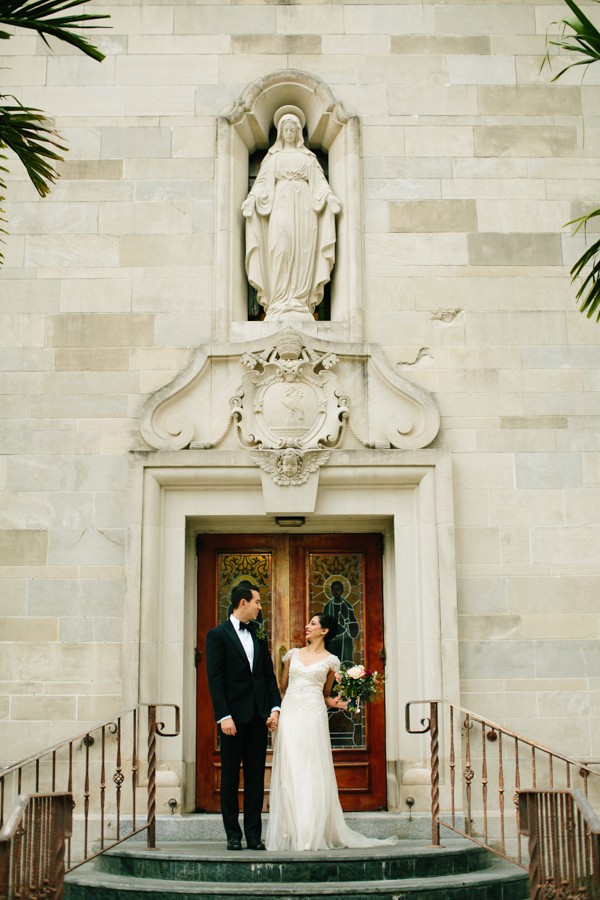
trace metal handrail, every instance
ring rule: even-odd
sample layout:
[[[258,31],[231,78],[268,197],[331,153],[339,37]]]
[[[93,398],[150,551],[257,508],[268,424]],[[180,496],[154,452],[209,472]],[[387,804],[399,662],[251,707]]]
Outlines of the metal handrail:
[[[147,847],[156,848],[156,737],[174,737],[180,733],[180,709],[175,704],[139,704],[126,710],[114,718],[95,725],[72,738],[54,745],[0,770],[0,829],[8,818],[12,820],[12,807],[23,803],[23,795],[50,797],[59,794],[70,796],[72,809],[72,832],[66,836],[66,856],[64,870],[68,872],[135,834],[147,831]],[[147,810],[143,818],[137,808],[137,793],[140,786],[140,765],[147,768]],[[174,710],[174,728],[166,731],[165,723],[157,720],[157,708]],[[36,819],[29,831],[42,839],[45,832]],[[143,753],[139,745],[145,728],[147,732],[147,743]]]
[[[55,793],[47,795],[20,796],[5,825],[0,831],[0,895],[8,900],[18,897],[53,897],[57,900],[62,896],[65,871],[65,847],[72,828],[72,796],[67,793]]]
[[[600,820],[584,795],[579,791],[558,791],[524,790],[519,794],[520,832],[528,837],[530,862],[529,867],[531,900],[537,900],[542,897],[563,896],[592,899],[600,897]]]
[[[405,709],[405,730],[411,734],[430,735],[432,844],[440,847],[440,828],[444,827],[463,836],[526,869],[532,867],[531,840],[527,852],[523,846],[523,810],[520,797],[537,793],[546,797],[568,794],[583,800],[587,811],[593,810],[592,800],[600,804],[600,774],[581,762],[559,753],[464,708],[444,700],[420,700],[407,703]],[[543,829],[544,840],[556,840],[562,854],[568,854],[566,824],[563,833],[549,814],[549,805],[537,829]],[[428,714],[420,719],[420,728],[412,728],[411,713],[415,706],[428,707]],[[589,871],[589,879],[599,878],[600,857]],[[587,842],[594,831],[589,824],[581,826]],[[600,893],[582,893],[581,897],[600,897]],[[531,809],[528,821],[533,821]]]

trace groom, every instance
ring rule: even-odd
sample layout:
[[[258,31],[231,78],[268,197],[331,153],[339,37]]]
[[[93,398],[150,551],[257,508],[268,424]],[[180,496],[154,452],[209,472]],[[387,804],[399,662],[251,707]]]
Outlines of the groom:
[[[264,850],[265,846],[261,839],[263,794],[268,730],[277,728],[281,700],[266,639],[257,638],[256,621],[261,610],[260,593],[256,585],[234,587],[231,598],[232,613],[227,621],[208,632],[206,640],[207,676],[216,719],[220,727],[221,775],[220,800],[228,850],[241,850],[242,832],[238,821],[239,809],[238,795],[241,765],[244,773],[244,831],[248,849]]]

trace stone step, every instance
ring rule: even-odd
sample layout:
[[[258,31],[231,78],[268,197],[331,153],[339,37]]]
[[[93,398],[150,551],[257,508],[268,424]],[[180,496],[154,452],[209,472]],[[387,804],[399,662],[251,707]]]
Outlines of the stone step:
[[[529,896],[528,875],[521,869],[492,855],[471,842],[458,838],[449,838],[441,848],[435,848],[427,841],[403,840],[394,846],[326,851],[287,852],[227,851],[225,842],[163,842],[160,849],[148,850],[139,841],[129,840],[69,874],[65,886],[65,900],[114,900],[152,895],[157,900],[185,900],[192,897],[205,897],[211,900],[257,899],[281,900],[290,896],[307,900],[331,900],[342,895],[354,900],[396,900],[400,897],[439,900],[523,900]]]
[[[492,858],[486,850],[467,841],[452,839],[442,848],[434,848],[427,842],[404,841],[392,846],[349,850],[290,852],[228,851],[223,843],[171,843],[158,850],[143,849],[129,840],[96,859],[96,868],[102,872],[136,878],[153,878],[180,881],[244,883],[250,881],[284,883],[376,881],[434,877],[480,871],[490,867]]]
[[[419,839],[429,840],[431,835],[431,816],[418,816],[410,817],[405,814],[379,811],[364,813],[345,813],[345,820],[349,827],[369,837],[384,838],[394,835],[406,840]],[[156,817],[156,837],[158,842],[166,840],[175,842],[202,841],[212,842],[225,840],[221,814],[209,813],[195,813],[182,815],[160,815]],[[121,832],[125,833],[131,829],[131,819],[121,817]],[[263,836],[266,834],[268,815],[263,817]],[[141,834],[137,839],[145,841],[145,835]],[[138,818],[137,822],[138,828],[142,821]]]
[[[342,895],[353,900],[392,900],[416,898],[416,900],[526,900],[529,896],[528,878],[523,871],[501,859],[494,859],[489,867],[481,871],[424,878],[391,879],[380,881],[349,881],[342,884],[335,881],[292,883],[281,884],[254,880],[228,883],[188,882],[146,878],[129,878],[100,871],[89,864],[70,874],[65,885],[65,900],[132,900],[146,894],[158,900],[190,900],[204,897],[210,900],[255,900],[285,900],[291,896],[301,900],[332,900]]]

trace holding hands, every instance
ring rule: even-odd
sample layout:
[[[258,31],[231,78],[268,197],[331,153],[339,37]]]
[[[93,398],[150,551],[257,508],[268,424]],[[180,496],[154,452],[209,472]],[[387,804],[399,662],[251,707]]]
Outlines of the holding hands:
[[[279,721],[279,716],[280,714],[278,710],[274,710],[271,714],[267,720],[266,719],[266,724],[268,729],[271,733],[275,731],[278,725]]]

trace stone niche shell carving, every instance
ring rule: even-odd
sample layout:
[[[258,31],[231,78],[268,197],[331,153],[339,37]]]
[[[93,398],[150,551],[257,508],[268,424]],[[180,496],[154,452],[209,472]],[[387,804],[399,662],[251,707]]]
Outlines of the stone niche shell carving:
[[[146,401],[139,427],[148,446],[160,450],[198,449],[249,450],[249,459],[281,486],[302,484],[339,449],[390,448],[413,450],[429,446],[439,430],[439,413],[431,397],[395,371],[379,347],[316,339],[289,327],[259,340],[200,348],[185,371]]]

